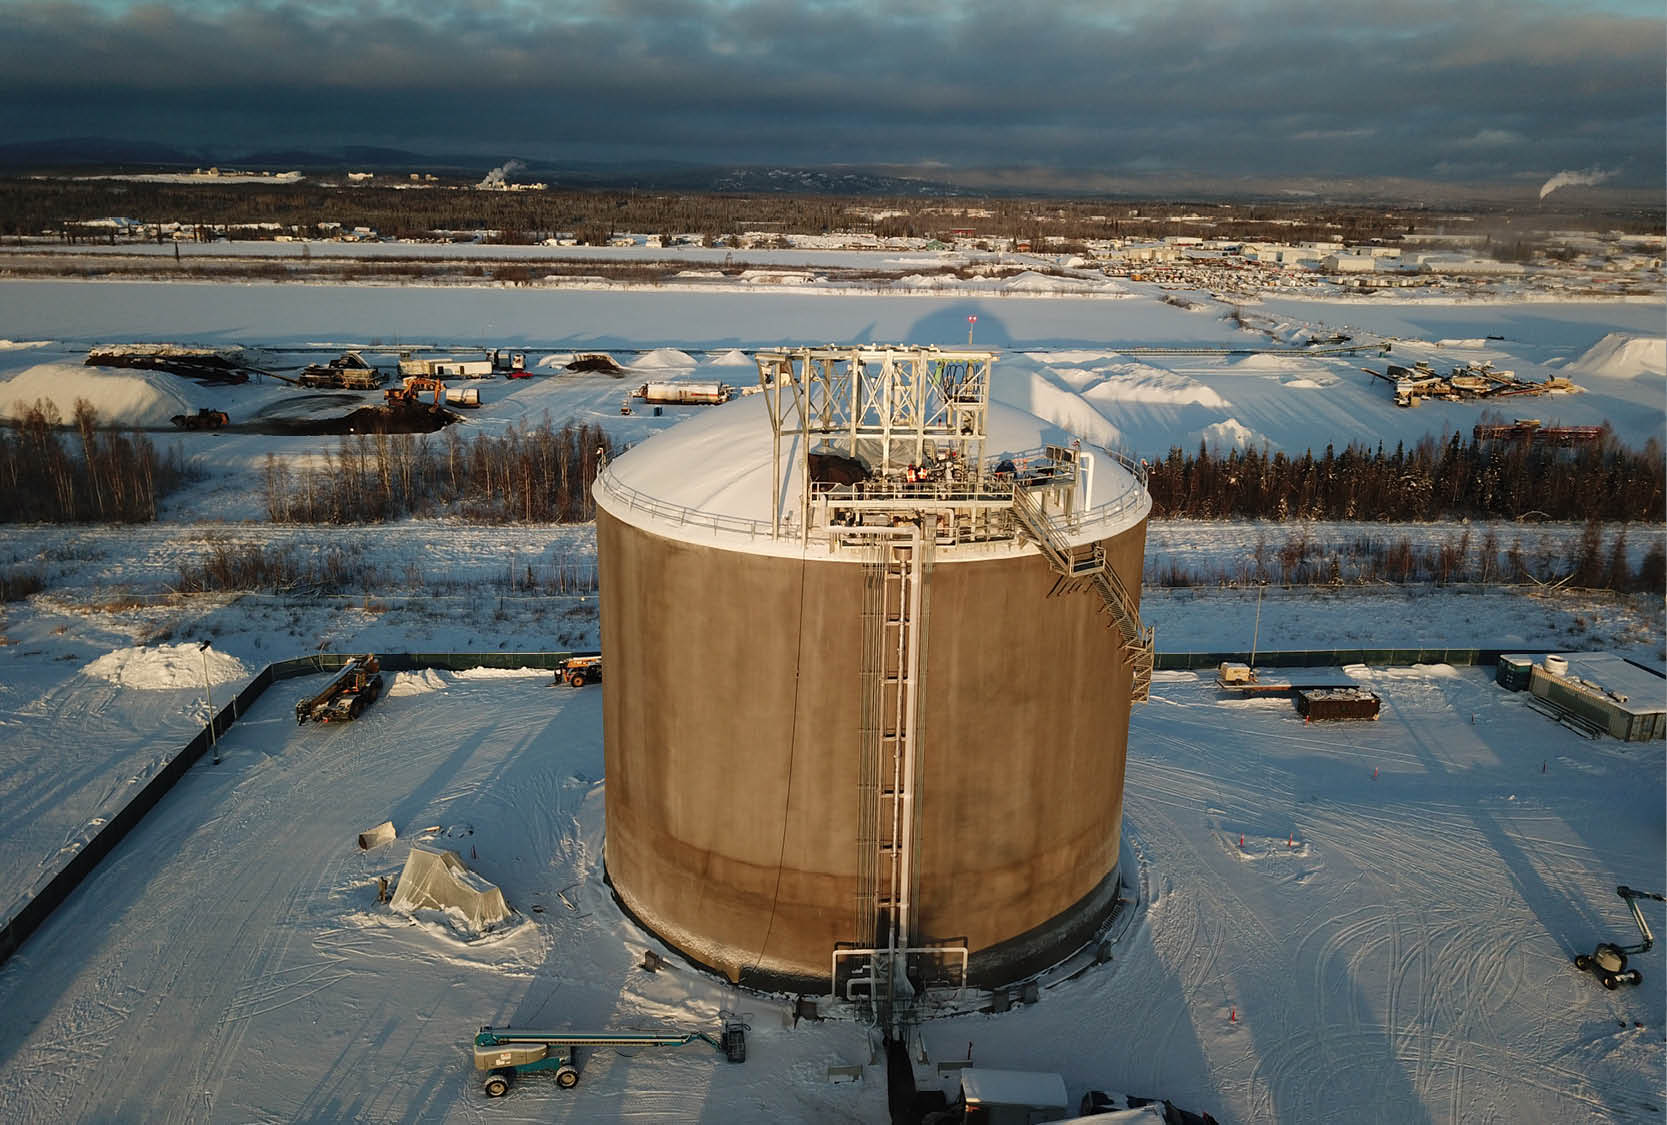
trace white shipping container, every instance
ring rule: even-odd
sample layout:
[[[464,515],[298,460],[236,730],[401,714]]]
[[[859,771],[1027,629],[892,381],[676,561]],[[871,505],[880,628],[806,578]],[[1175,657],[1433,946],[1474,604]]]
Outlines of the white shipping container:
[[[721,404],[728,401],[730,388],[723,383],[703,382],[680,382],[676,383],[646,383],[640,389],[639,394],[647,403],[690,404]]]
[[[434,361],[434,374],[441,377],[486,378],[492,376],[492,364],[489,359],[464,361],[456,360]]]

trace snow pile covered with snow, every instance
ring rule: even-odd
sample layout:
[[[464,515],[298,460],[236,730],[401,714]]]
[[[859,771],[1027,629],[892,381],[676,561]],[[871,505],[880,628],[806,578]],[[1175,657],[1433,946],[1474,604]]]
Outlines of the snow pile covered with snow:
[[[70,420],[77,400],[86,400],[95,407],[100,423],[149,428],[169,425],[172,417],[191,409],[181,389],[163,381],[183,382],[176,376],[127,371],[116,373],[65,363],[50,363],[31,366],[0,385],[0,417],[19,419],[40,399],[53,403],[64,422]]]
[[[1642,375],[1667,375],[1667,337],[1637,336],[1620,332],[1613,332],[1606,335],[1568,366],[1567,370],[1591,376],[1622,379],[1635,378]]]
[[[534,677],[550,677],[549,670],[529,667],[515,668],[499,668],[479,667],[457,671],[454,675],[460,680],[495,680]]]
[[[16,341],[8,339],[0,339],[0,351],[5,351],[45,347],[50,341]]]
[[[1058,427],[1063,433],[1055,435],[1043,435],[1045,440],[1067,440],[1075,436],[1088,443],[1115,448],[1123,446],[1122,432],[1081,395],[1065,389],[1034,372],[998,373],[992,383],[991,400],[1022,410]]]
[[[1211,424],[1189,434],[1188,450],[1193,450],[1201,443],[1216,451],[1224,452],[1235,448],[1242,449],[1263,445],[1267,439],[1234,418],[1229,418],[1223,421]]]
[[[1229,404],[1220,394],[1189,376],[1168,372],[1140,363],[1116,364],[1104,370],[1107,378],[1083,392],[1083,397],[1095,402],[1118,403],[1127,402],[1181,404],[1192,404],[1223,409]]]
[[[211,648],[205,651],[193,642],[155,647],[134,647],[113,651],[85,666],[82,671],[85,675],[110,681],[123,687],[142,690],[191,689],[204,686],[205,671],[211,685],[245,681],[250,675],[244,663],[235,657]]]
[[[754,362],[752,358],[739,349],[730,349],[723,352],[710,355],[707,360],[708,364],[714,366],[752,366]]]
[[[1234,369],[1252,372],[1265,371],[1288,371],[1299,370],[1312,365],[1305,357],[1262,352],[1237,359],[1231,365]]]
[[[697,366],[697,361],[685,352],[675,348],[658,348],[642,353],[630,366],[634,369],[670,369],[692,368]]]
[[[444,689],[447,685],[441,675],[432,669],[425,669],[415,672],[400,672],[395,675],[393,682],[386,693],[390,697],[401,697],[421,695]]]
[[[1033,296],[1067,296],[1124,297],[1131,295],[1126,289],[1109,280],[1098,278],[1063,277],[1026,271],[1001,278],[964,278],[950,274],[913,274],[900,277],[890,287],[898,291],[960,293],[965,292]]]

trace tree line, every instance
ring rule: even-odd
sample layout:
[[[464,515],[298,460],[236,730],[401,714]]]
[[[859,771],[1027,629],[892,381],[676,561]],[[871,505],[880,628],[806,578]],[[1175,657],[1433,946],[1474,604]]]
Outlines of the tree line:
[[[1626,592],[1658,592],[1667,586],[1667,551],[1656,536],[1633,566],[1626,525],[1614,526],[1607,536],[1600,521],[1588,520],[1577,539],[1564,542],[1560,536],[1514,534],[1507,544],[1496,528],[1487,525],[1476,535],[1467,526],[1436,541],[1417,543],[1406,534],[1357,534],[1329,540],[1301,526],[1290,532],[1282,543],[1272,543],[1263,535],[1244,556],[1212,558],[1202,562],[1157,557],[1148,564],[1143,579],[1148,586],[1168,588],[1278,584],[1284,586],[1330,586],[1388,584],[1482,585],[1507,584],[1561,585]]]
[[[313,236],[320,222],[369,227],[386,236],[424,240],[443,232],[497,231],[502,242],[533,242],[560,232],[591,242],[606,241],[614,232],[694,234],[711,243],[747,231],[812,234],[849,231],[923,238],[970,230],[975,238],[1016,240],[1146,238],[1188,233],[1230,239],[1288,242],[1301,240],[1388,241],[1443,225],[1418,207],[1388,207],[1338,203],[1220,202],[988,195],[929,196],[559,187],[541,191],[477,191],[458,181],[412,190],[373,183],[352,187],[318,184],[167,184],[67,179],[0,178],[0,236],[35,236],[46,230],[89,241],[115,238],[112,230],[77,227],[116,214],[150,222],[162,218],[194,225],[272,223]],[[1598,229],[1660,233],[1662,214],[1605,210],[1592,218]],[[1521,219],[1481,205],[1471,209],[1469,232],[1483,234],[1509,217],[1518,222],[1500,237],[1523,241]],[[1577,224],[1576,216],[1556,217],[1561,225]],[[1199,216],[1184,222],[1171,221],[1182,212]]]
[[[1452,518],[1518,518],[1526,516],[1557,520],[1661,523],[1667,516],[1663,450],[1655,438],[1635,452],[1608,436],[1573,450],[1539,444],[1465,441],[1456,433],[1445,443],[1428,436],[1409,449],[1398,443],[1392,452],[1352,443],[1339,454],[1329,444],[1318,458],[1309,450],[1298,456],[1252,448],[1215,453],[1203,443],[1192,455],[1174,447],[1166,458],[1148,465],[1148,483],[1155,518],[1369,520],[1412,522]]]
[[[547,419],[530,429],[511,427],[501,435],[478,434],[466,440],[451,428],[439,435],[381,434],[344,436],[337,450],[298,466],[269,453],[263,467],[264,504],[269,518],[276,522],[344,524],[382,521],[410,516],[454,515],[480,522],[583,522],[595,517],[590,490],[600,459],[612,455],[613,443],[600,426],[567,424],[556,430]]]
[[[155,520],[159,501],[190,479],[177,449],[162,455],[143,434],[99,429],[97,411],[87,399],[75,401],[71,429],[61,429],[58,407],[49,401],[38,401],[19,419],[0,430],[0,522],[67,522],[90,521],[141,522]]]

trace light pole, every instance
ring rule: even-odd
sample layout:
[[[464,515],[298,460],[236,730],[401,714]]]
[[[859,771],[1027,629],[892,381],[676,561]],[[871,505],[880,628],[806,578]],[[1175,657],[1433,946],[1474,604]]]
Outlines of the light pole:
[[[967,319],[968,321],[968,333],[967,343],[970,348],[973,341],[973,328],[977,320],[977,315],[969,315]]]
[[[202,656],[205,687],[205,696],[208,706],[208,728],[210,735],[213,754],[212,759],[213,764],[219,764],[221,759],[218,751],[217,736],[215,729],[215,716],[212,702],[211,687],[207,658],[207,652],[210,647],[210,642],[204,641],[199,644],[199,650]]]

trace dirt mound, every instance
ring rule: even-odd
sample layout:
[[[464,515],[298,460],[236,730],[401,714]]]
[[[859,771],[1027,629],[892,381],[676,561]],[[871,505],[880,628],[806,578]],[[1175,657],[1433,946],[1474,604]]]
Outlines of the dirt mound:
[[[586,353],[579,356],[564,366],[566,370],[574,372],[599,372],[615,375],[622,374],[624,369],[609,355],[602,353]]]
[[[449,410],[429,404],[402,404],[363,406],[342,416],[302,418],[274,418],[255,428],[275,434],[290,435],[307,435],[432,433],[461,420],[461,416]]]

